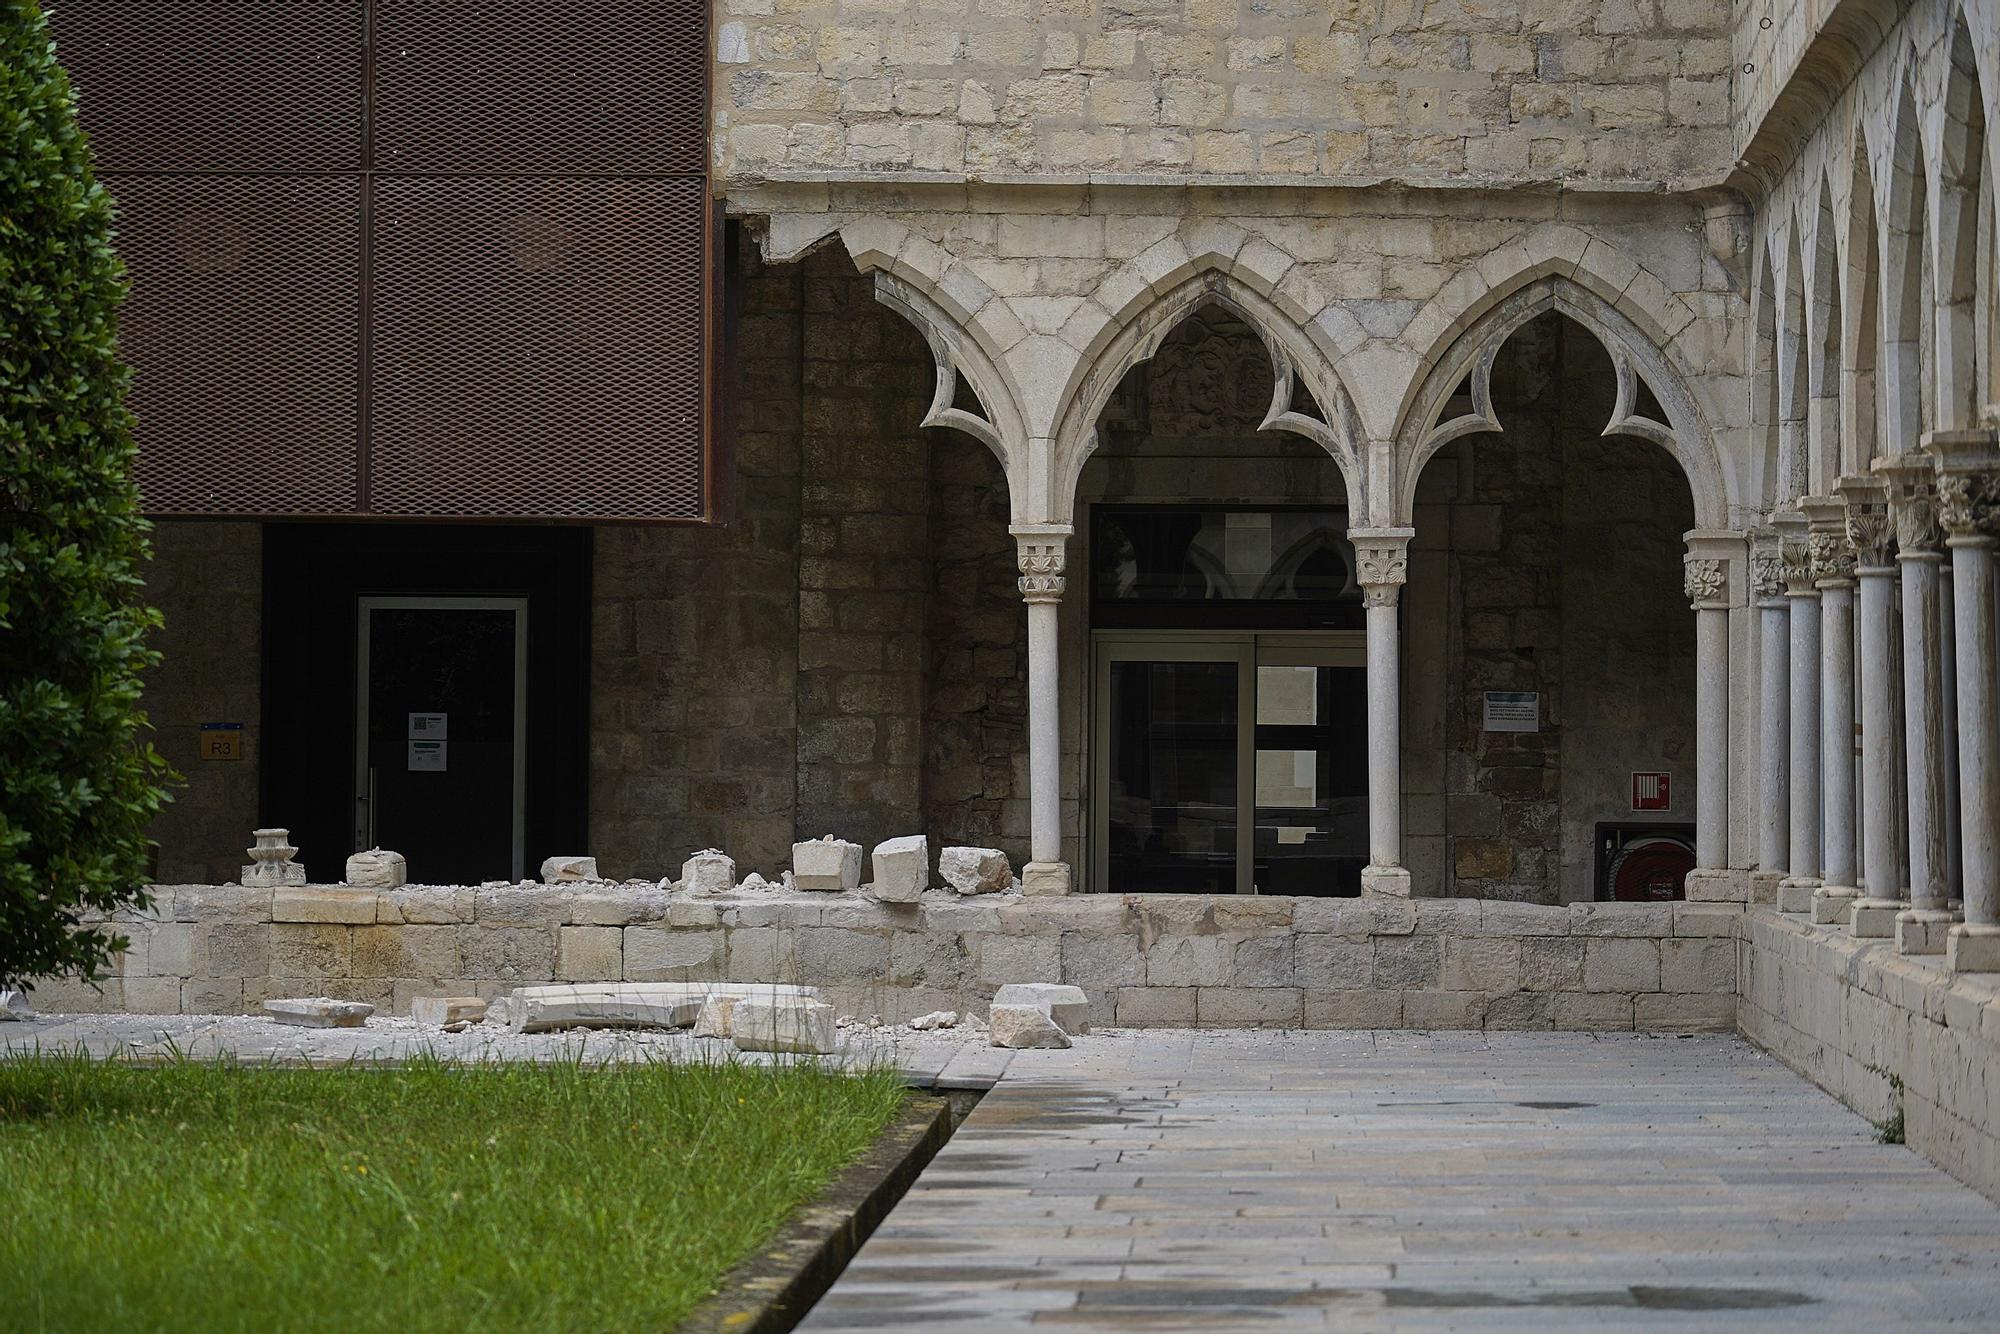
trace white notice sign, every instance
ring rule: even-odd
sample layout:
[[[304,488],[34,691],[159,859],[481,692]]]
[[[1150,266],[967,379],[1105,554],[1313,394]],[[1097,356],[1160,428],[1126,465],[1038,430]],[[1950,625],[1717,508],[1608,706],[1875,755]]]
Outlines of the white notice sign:
[[[448,715],[444,713],[424,713],[412,712],[407,715],[407,737],[412,740],[443,740],[447,738],[447,725]]]
[[[447,742],[443,740],[413,740],[408,740],[408,758],[407,767],[409,771],[445,772],[447,768]]]
[[[1514,692],[1486,691],[1483,698],[1483,731],[1532,733],[1539,730],[1539,694],[1535,692]]]

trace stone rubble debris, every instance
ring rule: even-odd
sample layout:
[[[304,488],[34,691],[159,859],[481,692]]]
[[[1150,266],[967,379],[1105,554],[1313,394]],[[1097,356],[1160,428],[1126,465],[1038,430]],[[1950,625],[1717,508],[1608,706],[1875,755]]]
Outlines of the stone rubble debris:
[[[266,999],[262,1007],[267,1016],[281,1023],[311,1028],[356,1028],[365,1026],[367,1019],[374,1011],[374,1006],[365,1002],[347,1001],[324,997]]]
[[[683,864],[681,878],[684,887],[690,892],[715,894],[727,892],[736,885],[736,865],[732,857],[718,850],[707,849],[694,854]]]
[[[545,860],[540,869],[541,880],[545,884],[569,883],[583,881],[596,881],[601,878],[594,857],[582,856],[552,856]]]
[[[1041,1008],[1067,1033],[1073,1035],[1089,1032],[1089,1003],[1084,991],[1073,985],[1045,983],[1016,983],[1004,985],[997,990],[993,1002],[994,1007],[1028,1005]]]
[[[939,857],[939,875],[957,892],[963,895],[1006,892],[1015,884],[1010,864],[1004,852],[996,849],[971,847],[946,847]]]
[[[481,998],[458,996],[445,997],[431,996],[417,996],[411,1000],[410,1015],[414,1022],[425,1025],[450,1028],[483,1022],[488,1012],[488,1003]]]
[[[307,883],[305,866],[294,861],[298,849],[287,841],[288,829],[272,827],[253,830],[254,845],[245,850],[252,863],[241,868],[241,885],[246,888],[269,888],[302,886]]]
[[[351,855],[345,862],[344,884],[356,888],[390,889],[400,887],[407,883],[407,860],[399,853],[377,848]]]
[[[793,878],[797,889],[820,892],[845,892],[859,888],[862,852],[860,845],[835,838],[830,834],[816,840],[794,843],[793,848]]]
[[[740,998],[727,996],[710,995],[702,1004],[692,1029],[692,1036],[726,1039],[730,1038],[733,1011]]]
[[[956,1027],[959,1017],[957,1011],[935,1011],[916,1017],[909,1021],[908,1027],[914,1030],[923,1031]]]
[[[992,1046],[1013,1049],[1065,1049],[1071,1046],[1070,1038],[1046,1011],[1035,1005],[994,1005],[989,1012]]]
[[[877,845],[872,852],[873,891],[877,899],[888,902],[917,902],[930,884],[929,842],[926,836],[915,835],[889,839]]]
[[[834,1006],[806,998],[782,996],[770,999],[741,999],[735,1004],[731,1018],[732,1040],[738,1050],[825,1055],[838,1050]]]

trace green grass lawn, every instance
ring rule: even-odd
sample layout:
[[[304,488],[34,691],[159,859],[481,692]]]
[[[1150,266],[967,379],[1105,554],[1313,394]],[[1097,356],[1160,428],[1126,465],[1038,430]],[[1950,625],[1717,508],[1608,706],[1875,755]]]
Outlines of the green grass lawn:
[[[859,1076],[753,1066],[414,1066],[392,1070],[269,1070],[187,1063],[148,1069],[68,1057],[0,1060],[0,1329],[13,1330],[576,1330],[669,1330],[714,1288],[721,1277],[876,1138],[905,1095],[892,1071]]]

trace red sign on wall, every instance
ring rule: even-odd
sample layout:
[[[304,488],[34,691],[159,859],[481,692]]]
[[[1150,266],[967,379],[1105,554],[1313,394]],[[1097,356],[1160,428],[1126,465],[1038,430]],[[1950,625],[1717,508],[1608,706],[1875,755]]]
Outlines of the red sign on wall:
[[[1667,811],[1670,807],[1669,785],[1671,776],[1665,772],[1632,772],[1631,810],[1636,811]]]

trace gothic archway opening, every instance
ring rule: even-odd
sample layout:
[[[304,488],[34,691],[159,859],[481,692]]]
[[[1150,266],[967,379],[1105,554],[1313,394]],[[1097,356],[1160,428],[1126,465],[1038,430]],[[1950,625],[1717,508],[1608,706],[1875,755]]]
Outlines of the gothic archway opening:
[[[1194,309],[1113,390],[1096,425],[1097,445],[1080,472],[1073,523],[1070,593],[1065,599],[1065,663],[1083,711],[1069,723],[1088,887],[1107,892],[1357,894],[1368,851],[1366,732],[1362,606],[1342,471],[1323,443],[1271,426],[1281,371],[1260,331],[1233,305],[1215,300]],[[1326,419],[1303,382],[1293,381],[1285,408],[1314,422]]]
[[[1458,436],[1429,459],[1416,483],[1409,577],[1402,599],[1405,858],[1417,893],[1554,903],[1610,896],[1610,864],[1638,837],[1669,835],[1688,845],[1630,893],[1679,893],[1674,868],[1692,868],[1695,736],[1695,626],[1683,587],[1684,534],[1696,525],[1693,494],[1680,465],[1664,448],[1634,435],[1604,435],[1618,397],[1614,362],[1594,333],[1557,311],[1547,311],[1518,328],[1495,355],[1489,380],[1491,413],[1501,429]],[[1446,420],[1476,411],[1470,380],[1439,416]],[[1641,384],[1630,415],[1660,420],[1666,415]]]

